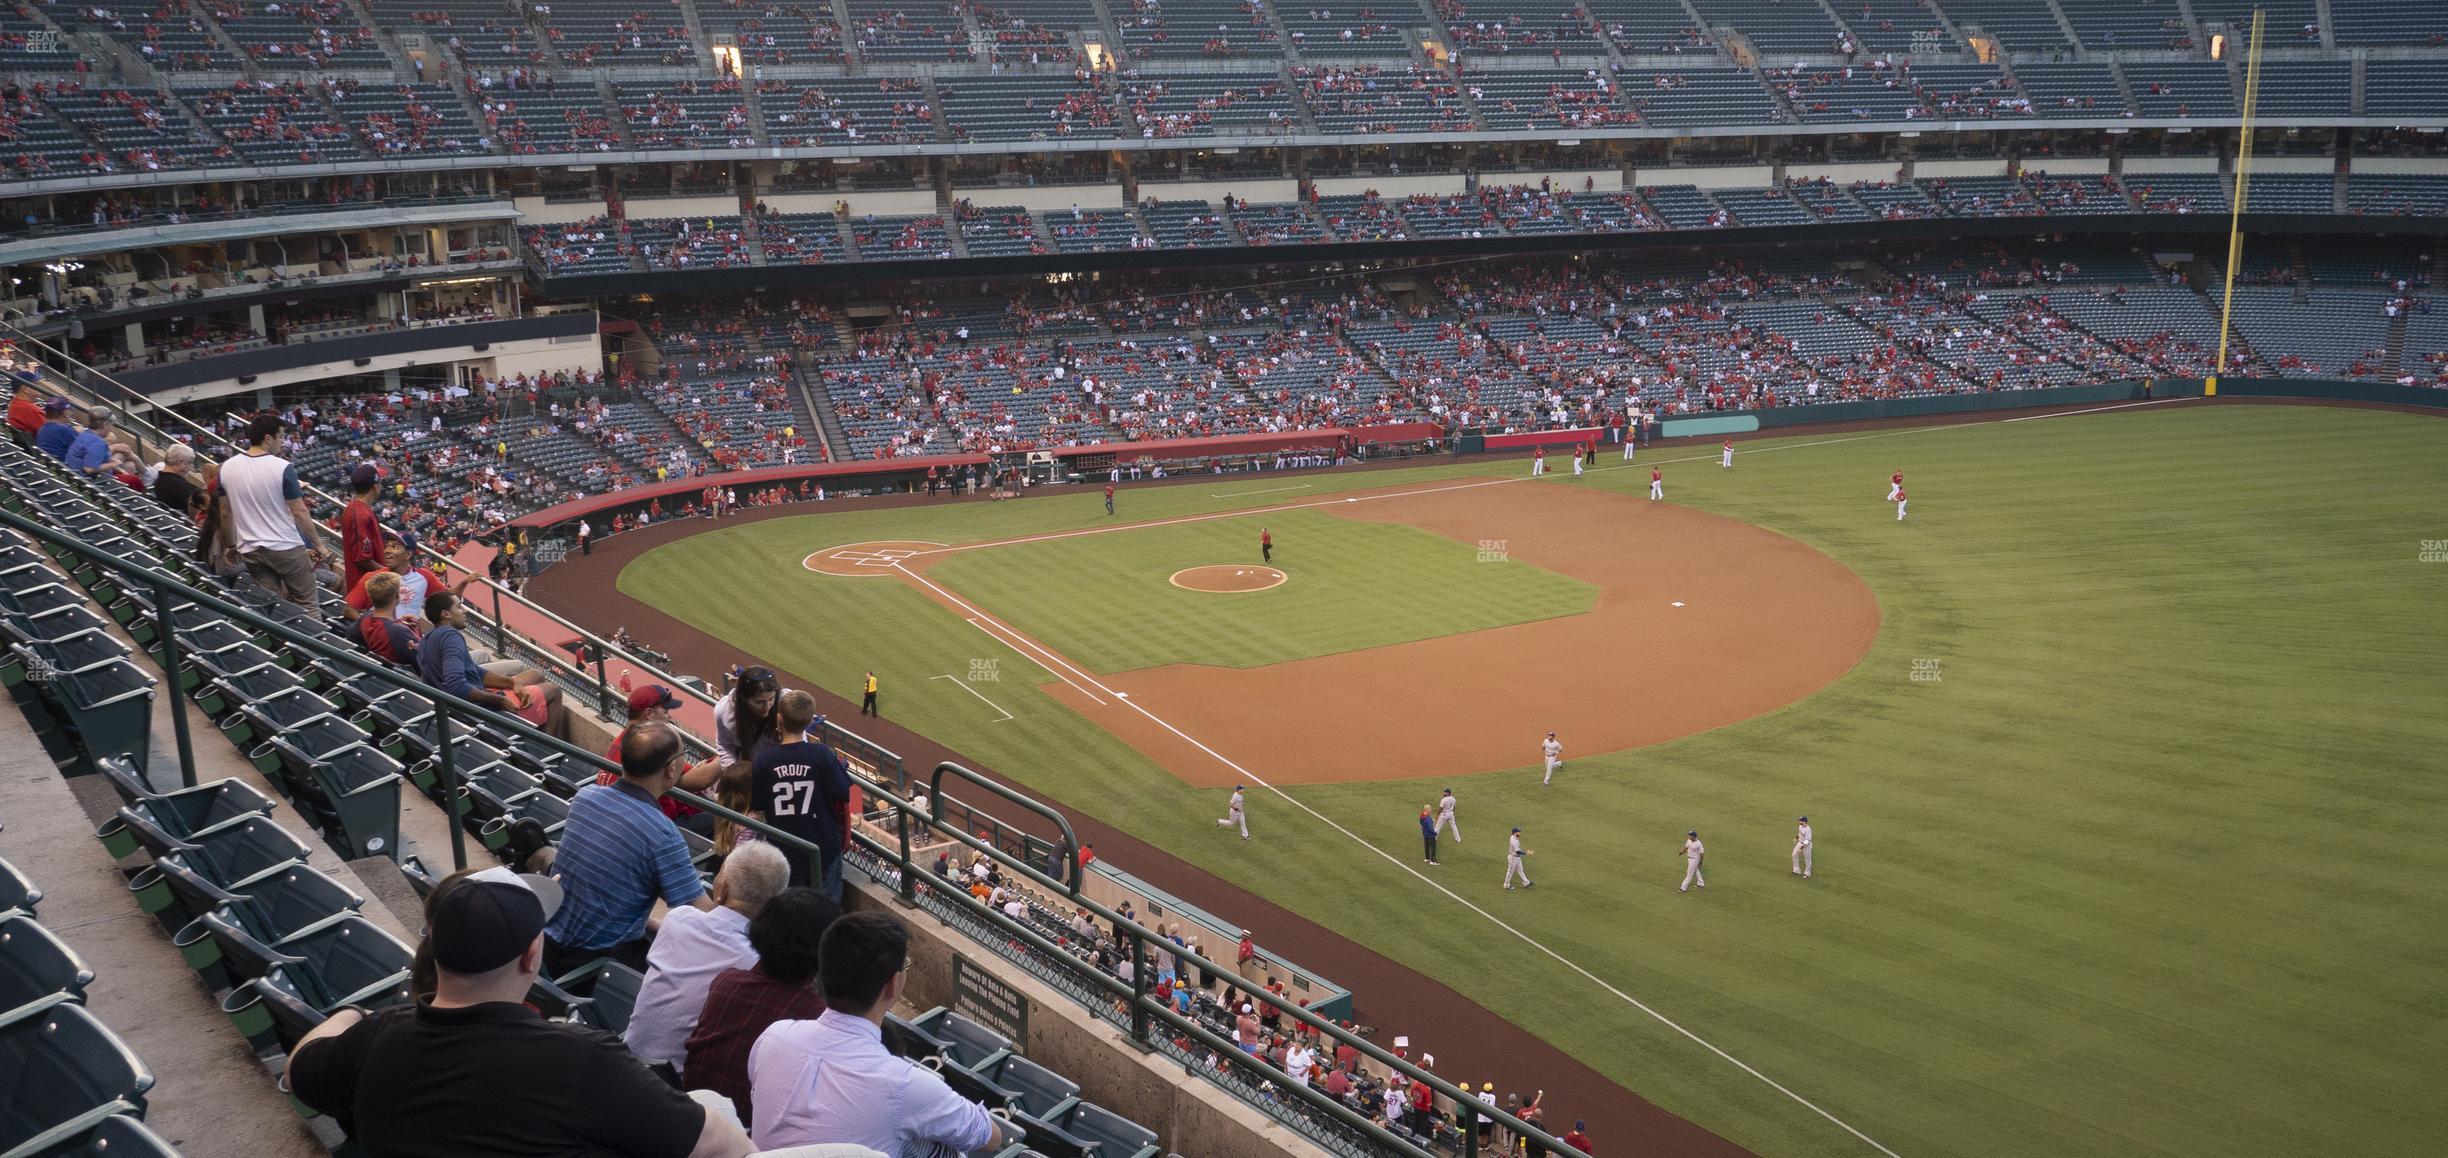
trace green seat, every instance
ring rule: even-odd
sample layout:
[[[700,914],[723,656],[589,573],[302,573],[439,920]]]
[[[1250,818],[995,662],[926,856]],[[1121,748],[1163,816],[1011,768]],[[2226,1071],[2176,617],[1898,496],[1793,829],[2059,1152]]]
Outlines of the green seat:
[[[85,988],[96,976],[80,957],[32,917],[20,911],[0,914],[0,1022],[17,1012],[57,1000],[83,1001]]]
[[[143,1112],[145,1094],[154,1084],[154,1077],[124,1043],[80,1005],[62,1001],[37,1009],[0,1027],[0,1100],[0,1155],[36,1154],[81,1136],[114,1114]]]

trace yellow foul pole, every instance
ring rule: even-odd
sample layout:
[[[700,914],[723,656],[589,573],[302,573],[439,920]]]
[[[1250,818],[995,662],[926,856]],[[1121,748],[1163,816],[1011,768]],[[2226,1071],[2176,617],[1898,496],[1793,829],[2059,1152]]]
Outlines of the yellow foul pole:
[[[2205,395],[2216,396],[2219,375],[2226,373],[2231,335],[2231,318],[2234,286],[2242,250],[2241,218],[2246,211],[2250,164],[2253,152],[2253,131],[2261,63],[2265,12],[2257,7],[2253,13],[2241,107],[2241,124],[2234,176],[2230,230],[2224,274],[2225,285],[2222,302],[2218,349],[2212,375],[2206,383]]]

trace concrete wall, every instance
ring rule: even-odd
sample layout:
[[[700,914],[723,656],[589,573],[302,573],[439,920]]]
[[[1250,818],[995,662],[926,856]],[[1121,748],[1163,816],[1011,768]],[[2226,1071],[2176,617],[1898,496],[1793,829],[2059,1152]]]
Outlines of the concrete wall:
[[[547,203],[542,196],[523,196],[512,199],[521,216],[519,223],[538,225],[571,223],[605,215],[607,211],[606,203],[600,200],[566,203]]]
[[[2129,158],[2124,162],[2123,171],[2126,175],[2161,173],[2186,174],[2216,174],[2219,170],[2219,159],[2215,157],[2163,157],[2159,158]]]
[[[679,218],[736,218],[739,214],[739,202],[736,197],[727,196],[636,198],[625,200],[624,215],[631,219]]]
[[[1030,187],[980,186],[954,189],[954,198],[966,198],[979,207],[1013,206],[1040,212],[1067,210],[1075,205],[1084,208],[1120,208],[1123,204],[1123,190],[1118,184]],[[1182,190],[1220,188],[1206,185],[1142,185],[1142,192],[1171,199],[1204,196],[1214,201],[1218,195],[1175,191]],[[1290,200],[1288,192],[1281,200]],[[1247,195],[1233,189],[1236,195]]]
[[[2352,163],[2353,171],[2359,174],[2384,174],[2395,175],[2408,174],[2437,175],[2448,174],[2448,159],[2426,158],[2378,158],[2356,157]]]
[[[2006,176],[2007,164],[2003,159],[1990,160],[1949,160],[1916,162],[1913,167],[1914,178],[1991,177]]]
[[[1141,197],[1163,200],[1205,200],[1220,207],[1226,194],[1256,204],[1290,202],[1298,199],[1298,182],[1293,180],[1254,180],[1168,183],[1142,182],[1139,186]],[[1067,208],[1073,200],[1060,198],[1051,208]],[[1119,187],[1111,189],[1118,205]],[[1091,202],[1079,199],[1078,204],[1089,206]],[[1057,189],[1044,192],[1061,193],[1065,190]]]
[[[1374,177],[1334,177],[1317,179],[1314,184],[1322,196],[1332,196],[1359,194],[1374,190],[1387,200],[1397,200],[1415,195],[1446,196],[1462,194],[1467,180],[1459,173],[1418,176],[1383,175]]]
[[[1665,185],[1690,185],[1705,189],[1714,188],[1753,188],[1771,185],[1774,180],[1774,170],[1767,166],[1738,165],[1733,166],[1675,167],[1660,166],[1640,168],[1635,175],[1635,185],[1642,187]]]
[[[1095,1019],[1074,1000],[1042,984],[919,909],[905,908],[889,892],[858,882],[845,888],[846,910],[880,909],[899,917],[911,930],[910,961],[903,1016],[952,1003],[952,957],[956,952],[1018,991],[1027,1004],[1027,1037],[1019,1051],[1080,1085],[1082,1097],[1153,1129],[1166,1149],[1202,1158],[1313,1158],[1326,1152],[1204,1081],[1184,1074],[1178,1064],[1160,1054],[1141,1051],[1123,1032]]]
[[[2256,157],[2251,161],[2251,168],[2254,174],[2332,174],[2335,170],[2335,160],[2328,157]]]
[[[1823,178],[1845,185],[1865,181],[1872,183],[1897,180],[1903,167],[1899,161],[1867,162],[1788,166],[1787,173],[1790,180],[1805,181]]]
[[[2026,158],[2023,163],[2023,170],[2044,172],[2053,176],[2102,175],[2110,172],[2110,162],[2105,158]]]

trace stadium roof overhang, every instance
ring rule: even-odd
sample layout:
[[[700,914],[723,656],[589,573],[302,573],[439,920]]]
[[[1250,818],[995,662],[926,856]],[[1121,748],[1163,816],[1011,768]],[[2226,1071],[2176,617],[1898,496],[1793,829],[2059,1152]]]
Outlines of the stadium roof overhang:
[[[510,200],[485,200],[408,206],[384,205],[370,208],[288,213],[251,213],[234,217],[117,229],[73,230],[0,243],[0,265],[21,264],[180,244],[204,244],[237,239],[432,224],[515,220],[520,212]]]
[[[1652,125],[1530,130],[1347,134],[1302,133],[1140,138],[1089,138],[816,146],[455,155],[276,166],[246,166],[87,175],[0,184],[0,197],[302,177],[428,173],[476,169],[614,166],[816,160],[855,161],[901,158],[1010,156],[1014,154],[1201,151],[1214,149],[1361,148],[1402,145],[1582,142],[1716,138],[1841,136],[1911,133],[1923,136],[2024,131],[2219,130],[2238,128],[2241,118],[2074,118],[2018,117],[1948,121],[1926,120],[1658,126]],[[2262,129],[2315,128],[2448,129],[2448,118],[2345,117],[2256,118]]]

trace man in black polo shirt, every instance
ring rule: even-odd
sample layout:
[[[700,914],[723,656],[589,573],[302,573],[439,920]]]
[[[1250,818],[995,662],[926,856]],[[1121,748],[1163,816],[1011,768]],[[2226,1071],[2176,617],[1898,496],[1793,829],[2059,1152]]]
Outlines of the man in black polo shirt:
[[[543,925],[560,900],[558,887],[548,879],[495,868],[447,882],[431,901],[429,945],[439,980],[430,1001],[368,1013],[343,1009],[306,1037],[290,1055],[286,1080],[300,1101],[340,1122],[372,1158],[462,1158],[473,1155],[567,1158],[616,1155],[638,1158],[742,1158],[754,1149],[741,1129],[662,1082],[626,1051],[618,1037],[544,1019],[523,1002],[541,966]]]
[[[791,885],[815,887],[838,904],[842,894],[841,858],[846,846],[851,787],[844,762],[832,748],[808,736],[816,718],[815,701],[807,692],[791,689],[777,699],[779,733],[786,741],[758,755],[752,769],[751,807],[775,828],[819,847],[815,859],[793,844],[781,846],[791,864]]]

